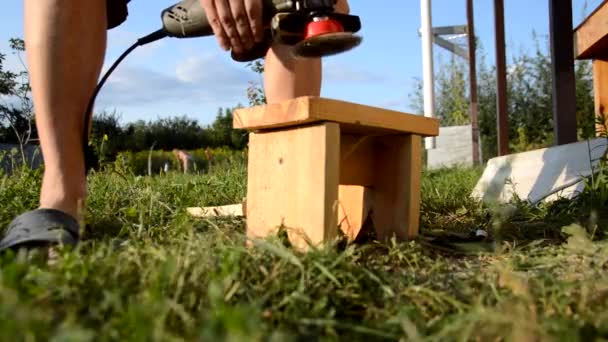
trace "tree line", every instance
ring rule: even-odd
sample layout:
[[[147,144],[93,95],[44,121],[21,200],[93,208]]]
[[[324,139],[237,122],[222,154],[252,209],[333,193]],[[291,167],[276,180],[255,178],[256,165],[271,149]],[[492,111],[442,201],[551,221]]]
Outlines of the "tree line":
[[[141,120],[124,124],[120,124],[120,116],[115,112],[96,112],[92,119],[91,141],[98,154],[103,154],[104,159],[111,160],[121,151],[141,152],[152,149],[169,151],[173,149],[194,150],[202,148],[223,148],[242,150],[247,146],[248,137],[245,131],[232,129],[233,110],[243,106],[239,104],[233,108],[219,108],[214,121],[209,125],[201,125],[198,121],[185,116],[176,116],[147,121]],[[20,71],[7,70],[5,66],[6,54],[0,53],[0,143],[17,144],[21,146],[38,143],[33,106],[31,100],[31,91],[27,69],[22,57],[26,46],[21,38],[10,39],[10,53],[16,55],[22,66]],[[261,105],[265,100],[258,87],[252,85],[248,91],[249,100]],[[257,72],[254,63],[249,66]]]
[[[104,112],[96,114],[92,122],[91,140],[99,154],[103,154],[105,159],[112,159],[118,152],[125,151],[137,152],[146,151],[151,149],[169,151],[173,149],[192,150],[209,147],[214,148],[227,148],[237,150],[242,150],[247,146],[248,136],[246,131],[232,129],[233,109],[227,108],[220,108],[212,124],[205,126],[201,125],[198,121],[184,116],[177,116],[148,121],[140,120],[123,125],[119,125],[119,117],[114,113]]]

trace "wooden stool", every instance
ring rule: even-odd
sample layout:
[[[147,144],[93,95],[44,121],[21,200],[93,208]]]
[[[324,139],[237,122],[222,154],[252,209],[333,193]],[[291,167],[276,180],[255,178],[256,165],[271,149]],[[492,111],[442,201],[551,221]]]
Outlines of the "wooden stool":
[[[422,137],[439,135],[439,123],[436,119],[323,98],[303,97],[281,103],[238,110],[234,112],[233,128],[251,130],[249,141],[247,202],[246,210],[248,238],[264,238],[284,226],[294,247],[305,249],[309,244],[318,245],[337,237],[338,225],[351,240],[356,238],[366,218],[370,213],[378,240],[385,240],[395,236],[399,239],[412,239],[418,234],[420,203],[420,184],[422,164]]]

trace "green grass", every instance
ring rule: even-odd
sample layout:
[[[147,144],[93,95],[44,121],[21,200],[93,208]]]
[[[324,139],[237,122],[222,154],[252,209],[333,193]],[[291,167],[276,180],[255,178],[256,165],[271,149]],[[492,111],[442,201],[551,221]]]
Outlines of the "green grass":
[[[482,171],[478,169],[448,169],[424,173],[421,227],[424,237],[441,232],[468,232],[483,228],[491,234],[494,247],[485,253],[458,253],[428,245],[428,239],[410,242],[339,244],[302,255],[285,246],[279,238],[270,239],[254,248],[244,247],[244,221],[236,219],[198,220],[188,217],[185,207],[234,203],[246,195],[246,172],[242,164],[221,168],[212,175],[193,176],[134,177],[119,171],[91,175],[87,240],[74,251],[63,250],[57,263],[51,266],[39,260],[27,262],[23,255],[6,255],[0,258],[0,341],[185,341],[313,341],[318,340],[411,341],[492,340],[521,341],[553,340],[584,341],[608,339],[608,245],[605,241],[607,204],[602,195],[608,187],[608,182],[599,177],[577,201],[563,201],[533,209],[522,202],[495,208],[484,207],[467,197]],[[39,172],[26,171],[0,179],[0,223],[4,228],[16,214],[36,206],[40,179]]]

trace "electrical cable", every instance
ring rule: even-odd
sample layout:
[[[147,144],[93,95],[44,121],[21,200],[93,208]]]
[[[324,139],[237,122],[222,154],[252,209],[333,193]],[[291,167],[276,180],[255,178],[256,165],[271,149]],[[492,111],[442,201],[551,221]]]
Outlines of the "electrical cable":
[[[139,39],[124,52],[113,64],[106,72],[96,87],[90,99],[86,110],[84,114],[85,119],[84,122],[84,127],[82,139],[82,145],[85,161],[85,177],[93,162],[93,153],[88,149],[89,137],[89,128],[93,114],[93,108],[97,95],[111,74],[122,61],[134,50],[138,47],[148,44],[168,36],[166,32],[162,29],[156,31]]]

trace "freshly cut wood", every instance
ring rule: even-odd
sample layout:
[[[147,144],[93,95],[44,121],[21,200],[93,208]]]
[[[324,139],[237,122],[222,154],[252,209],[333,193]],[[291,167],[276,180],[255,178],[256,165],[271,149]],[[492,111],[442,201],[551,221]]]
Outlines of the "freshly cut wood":
[[[325,121],[340,123],[341,132],[349,132],[371,134],[375,132],[386,134],[393,133],[409,133],[425,137],[430,136],[437,136],[439,132],[439,123],[437,119],[380,108],[320,97],[301,97],[278,103],[234,110],[233,125],[235,129],[262,130],[273,129],[292,126],[300,126]]]
[[[193,207],[187,208],[187,211],[191,216],[199,218],[213,217],[232,216],[240,217],[245,215],[246,210],[244,209],[245,203],[235,204],[219,206],[203,207]]]

